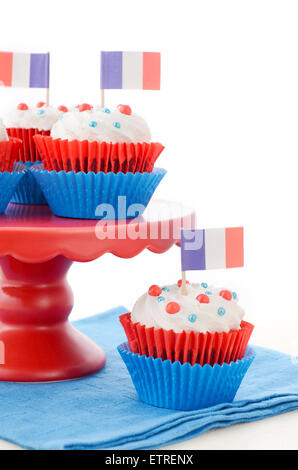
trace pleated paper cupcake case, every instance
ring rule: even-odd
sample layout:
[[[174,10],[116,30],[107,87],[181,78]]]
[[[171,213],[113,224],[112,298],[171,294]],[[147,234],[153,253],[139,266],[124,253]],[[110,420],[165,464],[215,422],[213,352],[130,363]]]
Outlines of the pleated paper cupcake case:
[[[35,141],[45,168],[50,171],[54,170],[57,171],[92,172],[96,173],[101,172],[107,173],[112,172],[116,173],[121,172],[125,173],[130,172],[134,173],[139,172],[151,172],[157,159],[165,147],[158,143],[117,143],[93,142],[73,140],[72,141],[57,139],[36,135]]]
[[[35,135],[49,136],[50,131],[41,130],[30,128],[32,129],[18,128],[7,128],[7,132],[10,137],[18,138],[22,141],[22,145],[19,150],[19,156],[18,160],[25,162],[29,161],[34,162],[41,160],[34,138]]]
[[[201,409],[219,404],[232,402],[238,390],[245,375],[255,356],[253,349],[248,347],[242,360],[226,364],[210,366],[208,363],[203,366],[196,364],[192,366],[188,363],[172,362],[168,360],[156,359],[142,355],[131,353],[128,343],[118,346],[118,350],[127,368],[139,397],[143,402],[157,407],[187,411]]]
[[[21,140],[16,138],[11,137],[8,141],[0,141],[0,172],[8,171],[6,172],[12,172],[14,164],[18,159],[19,151],[22,145]]]
[[[184,363],[188,362],[192,365],[197,363],[201,365],[218,363],[219,364],[231,362],[242,358],[253,330],[254,326],[248,322],[242,321],[240,330],[232,330],[227,333],[200,333],[192,331],[188,332],[176,333],[172,330],[157,329],[153,327],[149,328],[139,323],[135,323],[131,321],[131,313],[120,315],[119,319],[124,329],[132,352],[156,358],[167,359]]]
[[[15,192],[12,197],[11,202],[18,204],[45,205],[47,205],[47,202],[39,185],[33,175],[31,170],[34,168],[40,170],[44,168],[41,162],[17,162],[14,166],[14,171],[25,171],[26,174],[18,186]]]
[[[91,219],[99,219],[105,216],[104,207],[102,213],[96,212],[97,208],[102,204],[108,204],[114,211],[111,218],[125,218],[126,214],[125,207],[121,206],[122,200],[118,201],[118,196],[126,196],[125,202],[126,208],[137,203],[142,205],[142,210],[147,206],[155,190],[165,174],[165,170],[156,168],[152,173],[129,173],[125,174],[121,173],[94,173],[55,171],[37,171],[33,169],[32,173],[40,186],[54,214],[63,217]]]
[[[6,209],[11,199],[13,194],[15,191],[17,186],[25,175],[25,172],[15,172],[9,173],[11,172],[0,172],[0,214],[2,214]]]

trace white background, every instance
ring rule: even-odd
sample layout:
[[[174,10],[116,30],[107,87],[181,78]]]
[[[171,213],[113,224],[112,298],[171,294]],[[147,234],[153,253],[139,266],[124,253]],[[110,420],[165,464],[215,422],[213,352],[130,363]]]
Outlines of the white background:
[[[127,50],[162,51],[162,91],[110,91],[106,93],[107,106],[111,107],[125,102],[148,120],[153,139],[164,144],[166,148],[158,163],[169,171],[155,196],[187,203],[196,209],[200,228],[245,225],[245,269],[189,273],[189,280],[205,281],[228,287],[238,292],[241,304],[246,308],[246,318],[257,326],[252,342],[298,355],[297,247],[298,63],[298,2],[285,0],[214,1],[177,0],[50,1],[9,1],[1,4],[0,50],[23,52],[51,52],[51,104],[75,105],[81,102],[100,103],[100,50]],[[179,250],[174,248],[162,256],[144,252],[134,259],[124,260],[108,254],[93,263],[74,264],[69,276],[75,295],[75,305],[71,319],[88,316],[120,304],[131,308],[136,298],[153,283],[163,284],[174,282],[179,278]],[[285,447],[298,448],[297,412],[282,417],[240,427],[241,434],[236,429],[215,431],[183,445],[213,448],[251,446],[277,447],[282,444],[276,432],[284,423]],[[0,88],[0,116],[23,100],[31,105],[46,98],[44,91]]]

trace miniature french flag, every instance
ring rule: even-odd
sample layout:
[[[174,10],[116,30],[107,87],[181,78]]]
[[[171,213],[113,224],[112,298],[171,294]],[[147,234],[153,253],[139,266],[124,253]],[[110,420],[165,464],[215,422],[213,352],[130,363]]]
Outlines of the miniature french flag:
[[[0,85],[8,87],[31,88],[49,88],[49,65],[50,57],[49,53],[24,53],[0,52]]]
[[[181,257],[182,271],[195,270],[202,270],[228,268],[244,267],[244,232],[243,227],[233,227],[227,228],[192,230],[181,230]]]
[[[139,52],[101,51],[101,89],[132,89],[155,90],[160,90],[160,64],[161,60],[160,53],[156,52]]]

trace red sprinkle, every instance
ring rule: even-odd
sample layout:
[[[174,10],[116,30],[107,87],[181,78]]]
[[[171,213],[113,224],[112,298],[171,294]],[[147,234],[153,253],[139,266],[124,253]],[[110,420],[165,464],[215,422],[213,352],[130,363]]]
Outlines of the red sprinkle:
[[[231,291],[227,290],[223,290],[221,291],[220,291],[219,295],[225,299],[229,301],[232,299],[232,295]]]
[[[21,104],[18,104],[17,109],[20,110],[27,110],[29,109],[27,105],[28,104],[23,103],[19,103]]]
[[[61,104],[58,108],[59,111],[64,112],[68,112],[68,108],[66,106],[62,105]]]
[[[149,288],[148,292],[150,296],[158,296],[162,293],[162,289],[157,285],[153,285]]]
[[[178,287],[180,288],[182,285],[182,280],[179,280],[177,283]],[[189,285],[190,284],[189,281],[185,281],[187,282],[185,283]]]
[[[195,298],[201,303],[206,303],[206,304],[210,302],[209,296],[205,294],[200,294]]]
[[[85,103],[84,103],[79,106],[79,110],[80,112],[88,110],[90,110],[94,107],[92,105]]]
[[[166,309],[167,313],[171,314],[175,314],[179,312],[180,310],[180,305],[176,302],[169,302],[166,307]]]
[[[120,104],[117,106],[117,110],[118,109],[120,113],[128,115],[131,115],[132,113],[132,111],[130,107],[131,106]]]
[[[39,108],[40,108],[46,105],[46,103],[41,101],[37,103],[36,107]]]

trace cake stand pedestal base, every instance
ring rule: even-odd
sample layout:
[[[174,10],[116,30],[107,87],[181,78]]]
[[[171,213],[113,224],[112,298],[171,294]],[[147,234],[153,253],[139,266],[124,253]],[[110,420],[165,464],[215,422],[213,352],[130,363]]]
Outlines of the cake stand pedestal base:
[[[132,220],[110,220],[106,221],[73,219],[55,217],[48,206],[10,204],[5,213],[0,215],[0,381],[40,382],[45,381],[57,381],[78,378],[97,372],[104,367],[106,359],[104,351],[92,341],[73,327],[67,320],[73,305],[73,296],[66,279],[67,272],[73,262],[87,262],[97,259],[107,252],[122,258],[132,258],[146,249],[157,254],[165,252],[180,241],[180,228],[190,229],[195,227],[195,213],[181,204],[164,201],[152,201],[143,216]]]
[[[92,341],[73,327],[67,319],[73,306],[73,297],[72,292],[66,280],[66,273],[73,262],[60,255],[48,261],[40,263],[26,263],[9,256],[0,257],[1,274],[0,289],[0,380],[7,381],[33,382],[66,380],[85,376],[96,372],[103,368],[106,360],[104,351]]]

